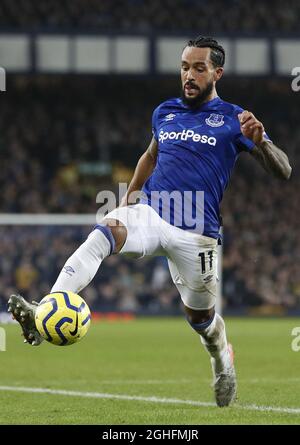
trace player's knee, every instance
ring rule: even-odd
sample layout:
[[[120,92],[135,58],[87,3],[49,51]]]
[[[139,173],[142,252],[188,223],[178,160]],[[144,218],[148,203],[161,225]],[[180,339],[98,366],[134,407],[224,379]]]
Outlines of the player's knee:
[[[214,319],[215,311],[214,307],[210,309],[204,310],[196,310],[189,308],[185,305],[184,308],[186,315],[187,320],[193,329],[199,332],[209,327],[213,320]]]
[[[112,235],[115,242],[113,253],[117,253],[120,251],[124,244],[126,240],[127,236],[127,230],[126,228],[120,221],[112,219],[108,219],[103,222],[105,225],[110,231],[111,235]]]

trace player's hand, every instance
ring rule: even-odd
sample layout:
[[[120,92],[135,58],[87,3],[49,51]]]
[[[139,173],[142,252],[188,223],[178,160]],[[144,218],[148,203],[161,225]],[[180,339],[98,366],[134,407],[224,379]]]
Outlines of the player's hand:
[[[264,136],[264,127],[262,123],[250,112],[246,110],[239,114],[238,113],[238,118],[240,122],[241,127],[241,131],[244,136],[251,140],[257,145],[261,144],[262,143],[264,139],[263,134]]]

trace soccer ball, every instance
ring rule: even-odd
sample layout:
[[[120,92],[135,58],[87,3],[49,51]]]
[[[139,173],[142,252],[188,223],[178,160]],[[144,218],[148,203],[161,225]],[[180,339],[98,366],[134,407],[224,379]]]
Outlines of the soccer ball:
[[[54,292],[44,297],[38,305],[35,315],[35,323],[38,331],[44,339],[55,345],[64,346],[74,344],[83,338],[89,329],[91,316],[89,307],[79,295],[69,292]]]

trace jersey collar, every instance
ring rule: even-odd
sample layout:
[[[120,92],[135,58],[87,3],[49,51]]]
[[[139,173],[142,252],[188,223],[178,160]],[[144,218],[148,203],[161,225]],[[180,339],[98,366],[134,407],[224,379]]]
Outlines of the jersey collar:
[[[209,110],[213,107],[220,102],[221,102],[221,100],[219,96],[218,96],[213,99],[200,105],[200,107],[193,109],[193,111],[198,111],[196,112]],[[180,104],[186,109],[190,110],[190,108],[185,104],[183,102],[181,98],[179,98]]]

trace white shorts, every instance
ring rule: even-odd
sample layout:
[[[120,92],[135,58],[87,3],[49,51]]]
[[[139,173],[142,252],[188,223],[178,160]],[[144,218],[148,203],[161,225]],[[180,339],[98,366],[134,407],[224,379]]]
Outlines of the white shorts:
[[[114,219],[120,221],[127,229],[127,238],[119,253],[136,257],[151,256],[166,256],[173,281],[179,292],[184,305],[194,310],[206,310],[212,308],[215,304],[217,292],[217,240],[178,228],[167,223],[150,206],[143,204],[136,204],[125,207],[118,208],[107,214],[104,219]]]

